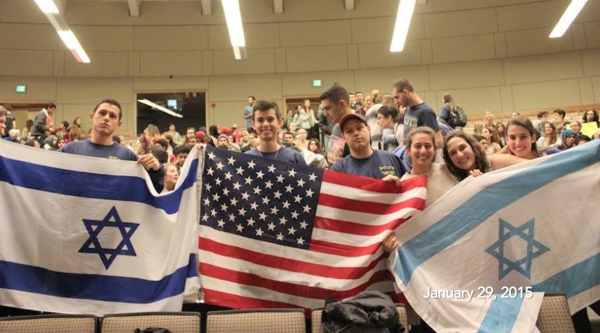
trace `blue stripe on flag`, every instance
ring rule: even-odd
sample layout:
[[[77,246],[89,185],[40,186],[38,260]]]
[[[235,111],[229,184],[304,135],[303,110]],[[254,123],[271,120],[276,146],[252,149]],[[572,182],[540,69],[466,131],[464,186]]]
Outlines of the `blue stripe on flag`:
[[[0,181],[16,186],[37,190],[71,196],[118,201],[124,201],[144,203],[163,210],[168,214],[172,214],[178,211],[183,191],[193,186],[197,177],[198,159],[193,160],[186,178],[181,186],[175,191],[166,196],[154,197],[147,188],[146,182],[143,178],[127,176],[106,175],[61,169],[12,159],[0,156]],[[120,189],[115,192],[115,188]]]
[[[394,269],[405,285],[408,284],[416,268],[466,235],[498,211],[543,186],[564,176],[591,166],[600,160],[599,143],[591,142],[585,145],[565,151],[536,166],[524,170],[482,190],[454,210],[425,231],[403,244],[398,250],[399,258],[396,262]],[[417,253],[408,252],[405,248],[412,249],[420,249]]]
[[[600,285],[600,254],[596,254],[596,255],[568,268],[549,278],[533,286],[533,291],[542,291],[550,293],[564,293],[568,299],[580,293]]]
[[[183,293],[185,288],[185,281],[187,277],[197,276],[196,255],[190,254],[189,263],[185,266],[178,269],[173,273],[157,281],[147,280],[136,278],[86,274],[77,274],[52,271],[38,267],[0,260],[0,288],[67,298],[130,303],[145,304],[154,302]]]
[[[523,301],[522,297],[512,298],[501,298],[500,295],[494,295],[496,298],[492,300],[485,317],[480,326],[478,333],[510,333],[512,330],[520,311]]]

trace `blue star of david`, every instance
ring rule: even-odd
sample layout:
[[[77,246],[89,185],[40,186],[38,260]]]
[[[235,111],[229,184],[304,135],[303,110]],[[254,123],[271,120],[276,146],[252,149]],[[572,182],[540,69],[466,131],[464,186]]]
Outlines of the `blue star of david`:
[[[90,236],[83,245],[78,252],[81,253],[87,253],[98,254],[106,269],[108,269],[118,255],[137,256],[131,242],[131,237],[139,225],[138,223],[124,222],[121,219],[114,205],[102,221],[96,220],[82,219]],[[105,227],[110,228],[118,228],[123,239],[120,242],[115,249],[108,249],[102,247],[98,239],[99,234]]]
[[[519,227],[515,227],[504,220],[500,219],[499,228],[499,240],[487,249],[486,252],[499,260],[499,281],[514,270],[520,273],[529,279],[531,274],[531,266],[534,259],[549,251],[550,249],[534,239],[534,219],[531,220]],[[525,257],[513,262],[504,256],[505,242],[514,236],[520,237],[527,242],[527,253]]]

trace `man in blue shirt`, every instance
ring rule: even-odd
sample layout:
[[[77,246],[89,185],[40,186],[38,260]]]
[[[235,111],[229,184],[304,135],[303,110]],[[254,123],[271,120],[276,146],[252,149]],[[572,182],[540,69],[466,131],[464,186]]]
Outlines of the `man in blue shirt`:
[[[350,113],[343,116],[339,123],[344,138],[350,150],[350,154],[333,165],[331,170],[341,172],[380,179],[393,180],[399,182],[399,178],[407,171],[398,157],[389,152],[380,150],[373,150],[370,143],[370,129],[365,118],[361,115],[354,113]]]
[[[255,102],[255,97],[253,96],[249,96],[248,99],[248,103],[249,105],[245,107],[244,114],[244,119],[246,119],[247,129],[248,133],[256,133],[253,127],[252,128],[253,116],[253,109]]]
[[[436,145],[442,148],[444,140],[438,123],[437,117],[433,109],[422,100],[414,91],[413,84],[407,79],[403,78],[398,80],[393,84],[392,91],[392,95],[396,101],[397,105],[405,107],[404,120],[404,137],[407,138],[410,131],[416,127],[425,126],[432,128],[435,133]]]
[[[96,105],[90,117],[92,121],[92,125],[91,138],[83,141],[72,142],[62,147],[58,151],[72,154],[120,160],[125,160],[136,161],[144,167],[148,172],[155,188],[158,193],[162,192],[164,185],[164,174],[163,167],[156,158],[151,154],[147,154],[138,156],[129,149],[113,141],[113,133],[122,124],[121,120],[122,116],[121,105],[116,100],[106,99]]]
[[[292,149],[286,148],[281,146],[278,141],[278,134],[283,125],[283,120],[280,111],[276,103],[264,100],[260,100],[255,103],[253,110],[253,126],[259,138],[259,144],[257,148],[247,151],[246,154],[272,159],[295,164],[306,165],[305,160],[299,152]]]

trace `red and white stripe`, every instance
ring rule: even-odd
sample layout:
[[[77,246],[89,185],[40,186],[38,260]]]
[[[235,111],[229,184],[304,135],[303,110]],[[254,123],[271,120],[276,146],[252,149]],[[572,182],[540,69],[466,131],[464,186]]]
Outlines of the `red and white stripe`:
[[[423,209],[426,195],[426,178],[421,177],[402,182],[401,186],[369,178],[343,174],[325,170],[317,207],[310,249],[306,250],[251,239],[201,225],[199,248],[200,271],[206,303],[242,309],[258,308],[300,307],[309,309],[321,306],[327,297],[341,299],[353,296],[367,289],[375,289],[389,293],[393,292],[392,280],[386,262],[387,255],[381,247],[381,242],[395,229],[415,213]]]

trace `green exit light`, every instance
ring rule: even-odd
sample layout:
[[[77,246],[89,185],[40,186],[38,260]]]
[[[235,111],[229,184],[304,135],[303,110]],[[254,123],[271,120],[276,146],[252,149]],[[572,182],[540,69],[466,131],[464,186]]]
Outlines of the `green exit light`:
[[[322,84],[321,80],[313,80],[313,87],[320,87]]]
[[[16,88],[16,92],[19,93],[25,93],[26,91],[26,86],[24,85],[17,85]]]

